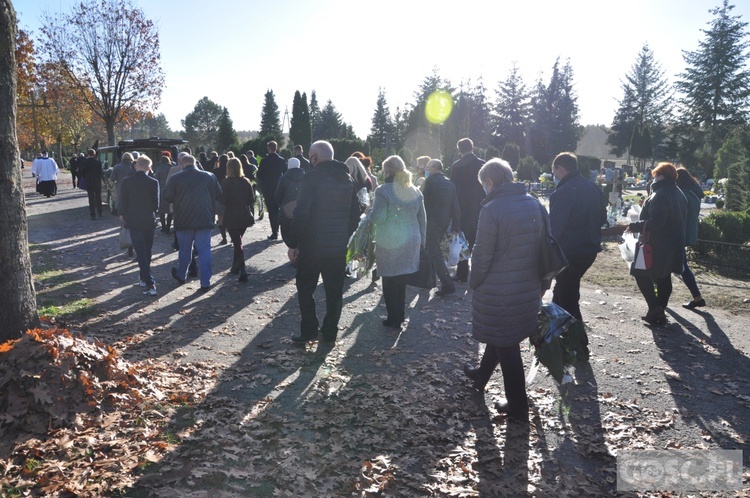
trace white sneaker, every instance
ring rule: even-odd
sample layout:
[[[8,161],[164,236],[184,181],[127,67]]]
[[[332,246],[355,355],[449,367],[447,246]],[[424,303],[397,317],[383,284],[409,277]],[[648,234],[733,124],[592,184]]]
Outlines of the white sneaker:
[[[143,294],[149,296],[155,296],[157,295],[157,291],[155,287],[153,287],[149,289],[143,291]]]
[[[145,281],[139,280],[138,286],[139,285],[141,287],[147,287],[147,285]]]

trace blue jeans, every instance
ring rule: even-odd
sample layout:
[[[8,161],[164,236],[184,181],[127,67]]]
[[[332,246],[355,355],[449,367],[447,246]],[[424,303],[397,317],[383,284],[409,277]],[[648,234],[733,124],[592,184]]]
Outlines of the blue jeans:
[[[176,234],[179,246],[177,275],[180,279],[185,280],[187,276],[188,268],[192,259],[192,249],[194,244],[198,255],[198,268],[201,287],[209,287],[212,274],[212,268],[210,244],[211,236],[211,229],[189,229],[187,230],[177,230]]]
[[[140,272],[140,280],[146,283],[147,288],[153,288],[156,284],[150,268],[152,257],[152,249],[154,237],[154,228],[151,229],[143,230],[129,229],[132,244],[135,251]]]

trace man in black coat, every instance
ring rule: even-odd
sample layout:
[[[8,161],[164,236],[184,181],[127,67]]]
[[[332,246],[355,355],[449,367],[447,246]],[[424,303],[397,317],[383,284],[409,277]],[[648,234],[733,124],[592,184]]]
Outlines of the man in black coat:
[[[443,165],[440,160],[434,159],[428,162],[425,168],[425,179],[423,192],[427,223],[426,236],[426,251],[429,258],[434,263],[437,276],[441,283],[441,289],[435,294],[441,297],[455,292],[455,285],[450,277],[440,246],[442,240],[449,226],[453,233],[460,233],[460,210],[455,185],[443,175]]]
[[[269,217],[272,232],[268,239],[273,240],[278,240],[279,222],[278,215],[279,207],[274,198],[280,177],[287,171],[287,165],[285,160],[277,152],[278,144],[274,141],[267,142],[267,156],[262,159],[258,168],[257,177]]]
[[[461,216],[461,226],[470,248],[474,245],[481,203],[485,196],[483,188],[478,179],[478,174],[484,162],[473,153],[473,141],[468,138],[463,138],[457,142],[458,151],[463,155],[452,166],[450,179],[455,184]],[[454,281],[467,282],[469,269],[469,261],[461,261],[458,265]]]
[[[295,145],[294,150],[294,157],[300,161],[300,168],[306,173],[312,169],[312,167],[309,160],[306,159],[303,154],[303,147],[300,145]]]
[[[77,184],[78,166],[78,157],[74,154],[69,161],[69,169],[71,174],[72,182],[72,188],[76,188]]]
[[[151,169],[152,162],[148,156],[142,154],[135,162],[135,173],[123,179],[118,201],[120,218],[125,228],[129,229],[132,244],[135,250],[140,272],[140,285],[145,287],[144,295],[157,296],[155,280],[151,272],[152,249],[156,222],[155,214],[159,207],[159,181],[148,175]]]
[[[79,176],[84,178],[88,197],[90,216],[91,220],[95,220],[95,216],[97,212],[100,218],[102,215],[102,206],[101,193],[103,169],[102,164],[96,157],[96,151],[90,148],[87,153],[88,155],[79,166]]]
[[[313,295],[321,275],[326,295],[326,313],[320,331],[322,341],[329,344],[335,343],[343,302],[343,287],[345,275],[347,245],[351,234],[357,225],[360,212],[354,184],[346,164],[334,160],[334,150],[329,142],[319,141],[312,144],[310,151],[310,159],[313,169],[304,175],[298,191],[297,204],[293,217],[291,235],[289,239],[289,258],[297,264],[296,282],[301,316],[300,334],[292,337],[293,343],[300,344],[317,339],[319,324]]]

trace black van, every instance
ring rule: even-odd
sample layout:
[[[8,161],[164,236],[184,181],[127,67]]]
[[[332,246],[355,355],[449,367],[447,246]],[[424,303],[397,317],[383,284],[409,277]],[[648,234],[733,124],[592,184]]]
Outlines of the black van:
[[[173,161],[176,161],[179,152],[188,142],[181,139],[166,139],[155,137],[150,138],[129,140],[122,140],[115,146],[108,146],[100,147],[97,151],[97,159],[102,162],[103,170],[102,198],[106,197],[106,202],[112,210],[115,204],[115,191],[114,184],[109,181],[109,175],[115,165],[119,163],[123,153],[128,152],[136,152],[147,155],[151,159],[154,164],[158,163],[161,157],[163,151],[169,151]]]

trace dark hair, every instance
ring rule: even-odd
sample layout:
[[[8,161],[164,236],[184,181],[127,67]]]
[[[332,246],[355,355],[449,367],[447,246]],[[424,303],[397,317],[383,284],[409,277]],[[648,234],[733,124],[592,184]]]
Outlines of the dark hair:
[[[463,154],[464,153],[472,152],[473,148],[473,141],[469,138],[461,138],[457,143],[457,147],[459,151]]]
[[[684,167],[681,166],[676,169],[677,178],[676,181],[677,186],[682,189],[689,188],[693,185],[700,185],[697,179],[691,175],[689,171]]]
[[[553,168],[555,166],[561,167],[569,172],[576,171],[578,170],[577,157],[573,152],[562,152],[555,157],[552,164]]]

